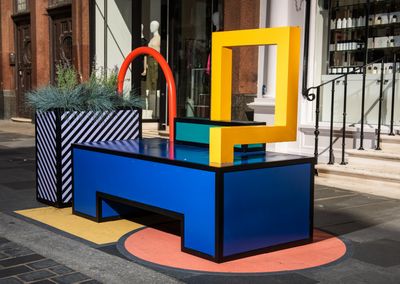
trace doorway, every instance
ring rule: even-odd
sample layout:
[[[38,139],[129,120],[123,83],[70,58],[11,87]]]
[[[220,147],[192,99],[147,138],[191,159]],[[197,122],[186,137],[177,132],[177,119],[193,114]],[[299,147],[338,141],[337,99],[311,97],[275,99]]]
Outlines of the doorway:
[[[48,9],[50,17],[50,25],[51,35],[50,39],[51,43],[51,58],[52,62],[51,67],[51,79],[52,83],[55,83],[57,74],[57,66],[73,66],[73,47],[72,22],[71,5],[63,5],[65,6],[57,7],[52,9]]]
[[[17,90],[16,94],[17,104],[17,116],[25,118],[32,118],[32,109],[27,105],[26,100],[26,95],[32,88],[32,61],[31,38],[31,30],[29,14],[24,17],[20,17],[17,21],[15,18],[16,30],[16,39],[17,61]]]

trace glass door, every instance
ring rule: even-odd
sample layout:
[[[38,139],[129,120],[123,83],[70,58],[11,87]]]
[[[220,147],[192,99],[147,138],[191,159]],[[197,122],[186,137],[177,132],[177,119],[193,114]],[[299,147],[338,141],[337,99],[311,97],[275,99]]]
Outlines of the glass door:
[[[210,89],[211,35],[212,31],[219,30],[222,20],[219,16],[218,10],[222,10],[221,1],[197,0],[154,0],[150,1],[135,0],[132,6],[132,49],[141,46],[149,46],[159,51],[167,60],[173,72],[177,89],[177,111],[178,117],[201,117],[208,118],[210,113]],[[152,57],[144,56],[132,65],[132,89],[144,99],[143,121],[159,121],[160,129],[165,129],[167,118],[166,105],[167,99],[165,78],[157,63]]]
[[[218,1],[198,0],[169,0],[169,31],[170,35],[169,40],[169,62],[172,67],[177,86],[177,113],[179,117],[198,117],[209,118],[210,114],[210,103],[211,35],[212,31],[220,29],[220,22]]]

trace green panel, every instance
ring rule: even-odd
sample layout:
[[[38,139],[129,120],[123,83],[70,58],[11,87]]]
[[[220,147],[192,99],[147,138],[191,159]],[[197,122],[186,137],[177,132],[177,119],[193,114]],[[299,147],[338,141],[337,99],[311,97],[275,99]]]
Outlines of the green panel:
[[[213,125],[201,124],[182,122],[176,122],[176,127],[175,131],[176,135],[176,140],[179,141],[191,142],[196,143],[209,144],[209,134],[210,128],[217,127],[225,127],[223,126]],[[259,148],[263,146],[262,144],[252,144],[247,146],[250,148]],[[235,148],[241,149],[243,145],[235,145]]]
[[[215,125],[213,125],[213,126],[205,124],[201,124],[187,123],[177,122],[175,132],[176,130],[176,140],[181,141],[192,142],[196,143],[209,144],[209,129],[212,127],[219,127]]]

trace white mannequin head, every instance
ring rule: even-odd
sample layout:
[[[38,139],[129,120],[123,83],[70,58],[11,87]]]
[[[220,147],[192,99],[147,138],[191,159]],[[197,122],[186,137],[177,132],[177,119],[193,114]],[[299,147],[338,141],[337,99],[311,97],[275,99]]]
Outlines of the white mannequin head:
[[[159,28],[159,22],[157,21],[152,21],[150,24],[150,32],[153,33],[157,32]]]
[[[213,12],[212,19],[213,25],[215,26],[217,31],[221,30],[220,29],[219,13],[220,12],[215,12],[214,14]]]

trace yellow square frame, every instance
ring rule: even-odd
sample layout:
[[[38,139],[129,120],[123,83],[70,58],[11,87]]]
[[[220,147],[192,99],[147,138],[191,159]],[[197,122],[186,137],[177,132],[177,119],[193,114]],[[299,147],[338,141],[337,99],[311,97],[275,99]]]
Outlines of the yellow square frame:
[[[275,112],[274,125],[269,126],[218,127],[210,129],[210,164],[218,166],[227,163],[232,163],[234,159],[234,144],[252,144],[261,143],[295,141],[297,134],[298,83],[299,77],[300,39],[300,27],[279,27],[277,28],[269,28],[220,32],[214,32],[212,36],[212,69],[211,104],[211,120],[231,121],[232,71],[232,47],[244,46],[277,45],[276,84]]]

